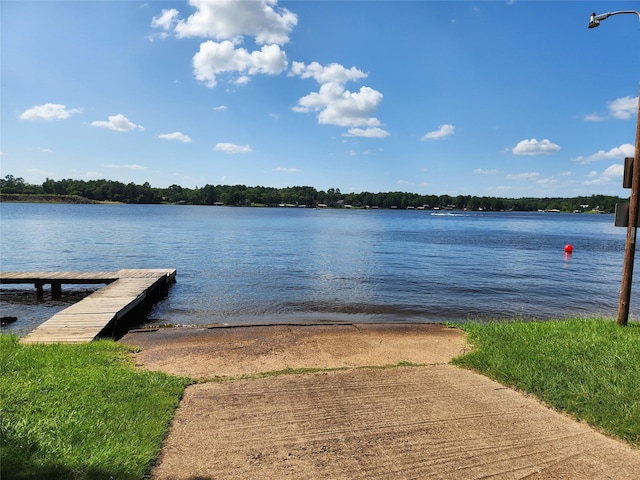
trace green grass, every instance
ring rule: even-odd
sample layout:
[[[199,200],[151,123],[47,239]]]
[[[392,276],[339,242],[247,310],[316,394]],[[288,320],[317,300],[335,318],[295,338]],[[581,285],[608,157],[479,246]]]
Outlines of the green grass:
[[[474,348],[472,352],[453,360],[453,364],[475,370],[502,383],[533,394],[554,408],[568,413],[611,435],[616,436],[632,444],[640,445],[640,324],[632,322],[626,327],[618,327],[614,321],[600,320],[571,319],[559,321],[539,322],[471,323],[462,326]]]
[[[16,336],[0,335],[0,478],[5,479],[143,479],[156,460],[171,419],[189,380],[156,372],[136,370],[127,347],[111,341],[98,341],[80,345],[20,345]]]

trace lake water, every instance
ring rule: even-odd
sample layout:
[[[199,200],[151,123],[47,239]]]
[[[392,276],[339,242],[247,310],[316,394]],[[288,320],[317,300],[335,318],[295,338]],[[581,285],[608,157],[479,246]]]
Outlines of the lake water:
[[[249,208],[148,205],[70,205],[1,203],[0,208],[0,266],[3,271],[116,271],[123,268],[177,268],[177,281],[166,298],[150,313],[147,324],[252,324],[335,321],[358,322],[455,322],[467,319],[511,318],[615,317],[621,277],[626,229],[613,227],[613,215],[392,210],[348,210],[288,208]],[[24,334],[54,313],[92,291],[94,287],[63,287],[64,297],[58,301],[38,301],[32,287],[2,288],[2,315],[18,316],[18,321],[2,330]],[[640,311],[640,286],[637,272],[632,291],[631,318],[637,321]],[[575,253],[566,256],[563,246],[571,242]]]

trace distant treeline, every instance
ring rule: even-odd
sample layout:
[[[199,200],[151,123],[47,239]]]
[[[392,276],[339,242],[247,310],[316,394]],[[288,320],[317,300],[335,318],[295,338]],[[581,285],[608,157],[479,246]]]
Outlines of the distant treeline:
[[[506,198],[464,195],[453,196],[445,195],[422,195],[406,192],[369,193],[342,193],[339,188],[320,191],[308,186],[278,188],[257,186],[249,187],[242,185],[206,185],[202,187],[186,188],[174,184],[166,188],[154,188],[147,182],[141,185],[108,180],[79,180],[65,179],[57,181],[48,178],[40,185],[27,184],[22,178],[9,175],[0,180],[0,193],[4,195],[59,195],[83,197],[92,201],[143,204],[155,204],[166,203],[198,205],[263,206],[324,206],[338,208],[345,207],[360,208],[365,207],[389,209],[424,208],[447,208],[494,211],[512,210],[519,211],[558,210],[567,212],[578,211],[590,211],[613,212],[616,204],[626,200],[616,196],[596,195],[567,198]]]

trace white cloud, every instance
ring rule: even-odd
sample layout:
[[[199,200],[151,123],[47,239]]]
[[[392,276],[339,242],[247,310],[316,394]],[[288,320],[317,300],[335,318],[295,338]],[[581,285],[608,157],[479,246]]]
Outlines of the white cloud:
[[[231,81],[230,83],[237,85],[245,85],[249,83],[250,81],[250,77],[246,75],[241,75],[243,76],[240,76],[236,79]]]
[[[186,135],[181,132],[172,132],[174,133],[162,134],[158,135],[158,138],[170,140],[176,140],[184,143],[188,143],[192,141],[190,137]]]
[[[539,178],[540,174],[537,172],[525,172],[527,173],[513,174],[509,174],[505,177],[511,180],[535,180]]]
[[[430,132],[424,135],[421,139],[421,141],[432,139],[440,139],[454,134],[455,130],[455,126],[448,124],[442,124],[438,130]]]
[[[607,103],[609,114],[609,116],[604,116],[594,113],[587,115],[584,119],[587,121],[604,121],[612,118],[624,120],[631,118],[633,116],[637,115],[638,109],[638,97],[625,96],[614,100]]]
[[[217,143],[213,150],[222,151],[231,154],[249,153],[253,151],[252,150],[249,145],[242,146],[230,143]]]
[[[638,108],[638,97],[633,97],[628,96],[619,98],[608,103],[609,111],[612,117],[619,119],[628,119],[633,115],[637,114]]]
[[[288,62],[285,52],[277,45],[265,45],[258,51],[249,52],[243,48],[236,49],[233,43],[229,41],[218,42],[208,41],[201,44],[199,52],[193,56],[193,68],[196,79],[205,83],[207,87],[214,88],[217,84],[217,75],[226,72],[235,72],[255,75],[260,73],[274,75],[279,74],[287,68]],[[240,77],[245,84],[248,78]],[[240,2],[244,4],[253,2]]]
[[[316,61],[306,66],[303,62],[293,62],[289,76],[299,76],[304,79],[311,78],[315,79],[319,84],[334,83],[343,84],[349,81],[353,81],[366,78],[367,74],[356,68],[355,66],[348,69],[341,65],[336,63],[332,63],[324,67]]]
[[[624,166],[621,164],[613,164],[606,168],[603,173],[598,176],[597,172],[593,171],[588,176],[594,180],[588,180],[583,183],[586,185],[595,185],[610,184],[615,182],[619,182],[621,178],[622,179],[624,171]]]
[[[382,100],[383,95],[379,92],[363,85],[358,92],[352,92],[345,90],[343,86],[337,83],[328,83],[321,86],[319,92],[313,92],[298,100],[298,105],[292,109],[297,112],[318,111],[318,123],[348,127],[375,127],[380,125],[379,119],[371,116],[376,110]]]
[[[371,138],[384,138],[390,135],[390,133],[378,127],[373,127],[364,129],[360,128],[353,128],[349,129],[347,133],[343,134],[343,136],[349,136]]]
[[[280,167],[276,168],[276,171],[281,172],[293,173],[297,173],[300,172],[300,169],[296,168],[291,168]]]
[[[196,37],[212,38],[217,41],[208,40],[200,45],[199,52],[193,56],[193,70],[195,77],[213,89],[217,84],[217,76],[222,73],[238,73],[229,81],[239,86],[249,83],[251,75],[264,74],[277,75],[288,67],[287,54],[279,47],[289,41],[288,35],[297,23],[297,16],[286,9],[277,6],[277,0],[256,0],[248,1],[226,0],[213,1],[209,0],[190,0],[189,4],[197,10],[185,20],[177,18],[179,14],[176,9],[162,10],[160,16],[152,18],[152,26],[166,31],[173,30],[177,38]],[[245,48],[235,48],[243,42],[245,35],[254,37],[256,43],[263,45],[260,50],[248,52]]]
[[[106,128],[117,131],[125,132],[127,131],[138,130],[142,131],[145,128],[130,121],[122,114],[115,115],[109,116],[107,121],[95,121],[91,123],[91,126]]]
[[[106,168],[117,169],[121,169],[136,170],[138,171],[147,169],[147,167],[135,164],[106,164],[102,166]]]
[[[342,87],[336,88],[328,88],[323,92],[322,89],[330,84],[321,86],[321,94],[318,98],[321,102],[326,102],[318,117],[318,123],[345,126],[378,126],[380,123],[378,119],[369,115],[374,113],[381,102],[383,97],[381,93],[369,87],[364,86],[357,92],[345,91]],[[326,97],[322,93],[328,93]]]
[[[540,179],[536,181],[536,184],[546,186],[550,186],[555,185],[559,182],[558,181],[555,177],[552,176],[552,177]]]
[[[521,141],[511,150],[514,155],[543,155],[555,153],[562,148],[558,145],[553,143],[547,139],[540,141],[534,138],[530,140],[526,139]]]
[[[53,153],[53,150],[49,148],[40,148],[40,151],[44,153]]]
[[[165,30],[170,30],[176,22],[176,18],[179,13],[177,9],[163,9],[160,16],[152,18],[151,26],[157,28],[161,28]]]
[[[296,112],[318,112],[318,123],[348,127],[378,127],[381,122],[373,116],[382,100],[383,94],[365,85],[356,92],[345,90],[344,83],[362,79],[368,75],[355,67],[347,68],[339,64],[333,63],[323,66],[317,62],[306,65],[301,62],[294,62],[288,76],[298,76],[304,79],[312,78],[321,84],[319,92],[313,92],[299,99],[297,104],[292,110]],[[389,134],[383,130],[367,128],[366,130],[351,130],[346,136],[360,136],[380,138]]]
[[[221,106],[212,107],[213,110],[216,111],[225,111],[229,108],[225,105],[219,105]]]
[[[202,0],[189,0],[189,4],[196,8],[196,12],[184,20],[180,20],[175,27],[175,33],[178,38],[189,37],[199,37],[214,38],[218,40],[232,40],[236,43],[240,43],[244,35],[253,36],[258,44],[276,44],[283,45],[289,41],[288,35],[297,23],[297,16],[285,8],[279,8],[276,0],[245,1],[225,0],[220,1]]]
[[[613,148],[608,151],[601,150],[587,157],[580,156],[574,159],[574,162],[583,164],[587,164],[601,160],[623,159],[626,157],[634,157],[635,153],[635,147],[630,144],[625,144]]]
[[[599,115],[595,113],[594,113],[587,115],[584,119],[585,121],[589,121],[598,122],[606,120],[608,118]]]
[[[496,169],[484,169],[478,168],[473,171],[474,174],[487,175],[493,175],[501,173],[501,171]]]
[[[622,178],[624,174],[624,164],[612,164],[604,170],[601,176],[602,179],[609,181],[613,181]]]
[[[177,38],[192,37],[207,37],[211,39],[201,43],[199,50],[192,59],[194,77],[210,88],[218,86],[220,74],[230,75],[229,82],[238,85],[248,84],[252,76],[260,74],[277,75],[286,70],[289,63],[286,53],[279,47],[289,42],[289,35],[297,24],[297,15],[277,5],[277,0],[232,1],[190,0],[189,4],[197,10],[185,20],[176,20],[178,14],[173,10],[163,10],[159,16],[153,18],[152,26],[168,30],[172,29]],[[315,61],[307,65],[296,61],[288,75],[314,79],[321,85],[320,91],[301,98],[293,110],[299,112],[318,112],[318,123],[350,127],[369,127],[365,129],[351,131],[348,135],[381,138],[389,134],[381,129],[371,129],[381,124],[373,115],[382,100],[382,94],[371,88],[364,86],[354,93],[344,89],[344,83],[365,78],[367,74],[354,67],[348,68],[334,62],[324,66]],[[262,48],[251,52],[241,46],[245,36],[251,36]]]
[[[81,113],[82,109],[77,108],[73,109],[67,109],[65,105],[61,104],[46,103],[42,105],[32,107],[20,114],[19,118],[25,120],[35,120],[39,119],[46,120],[54,120],[67,119],[72,115]]]

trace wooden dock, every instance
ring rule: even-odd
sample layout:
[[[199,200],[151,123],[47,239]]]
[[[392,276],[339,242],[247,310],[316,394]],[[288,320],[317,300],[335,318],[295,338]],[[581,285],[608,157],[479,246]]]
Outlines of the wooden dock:
[[[31,283],[35,285],[39,295],[42,295],[43,285],[50,284],[52,295],[59,295],[62,284],[107,284],[107,285],[50,318],[22,339],[22,343],[79,343],[92,341],[103,332],[117,327],[120,320],[137,307],[151,304],[166,295],[169,285],[175,281],[176,270],[149,269],[139,270],[126,269],[112,272],[0,272],[0,284],[20,284]]]

